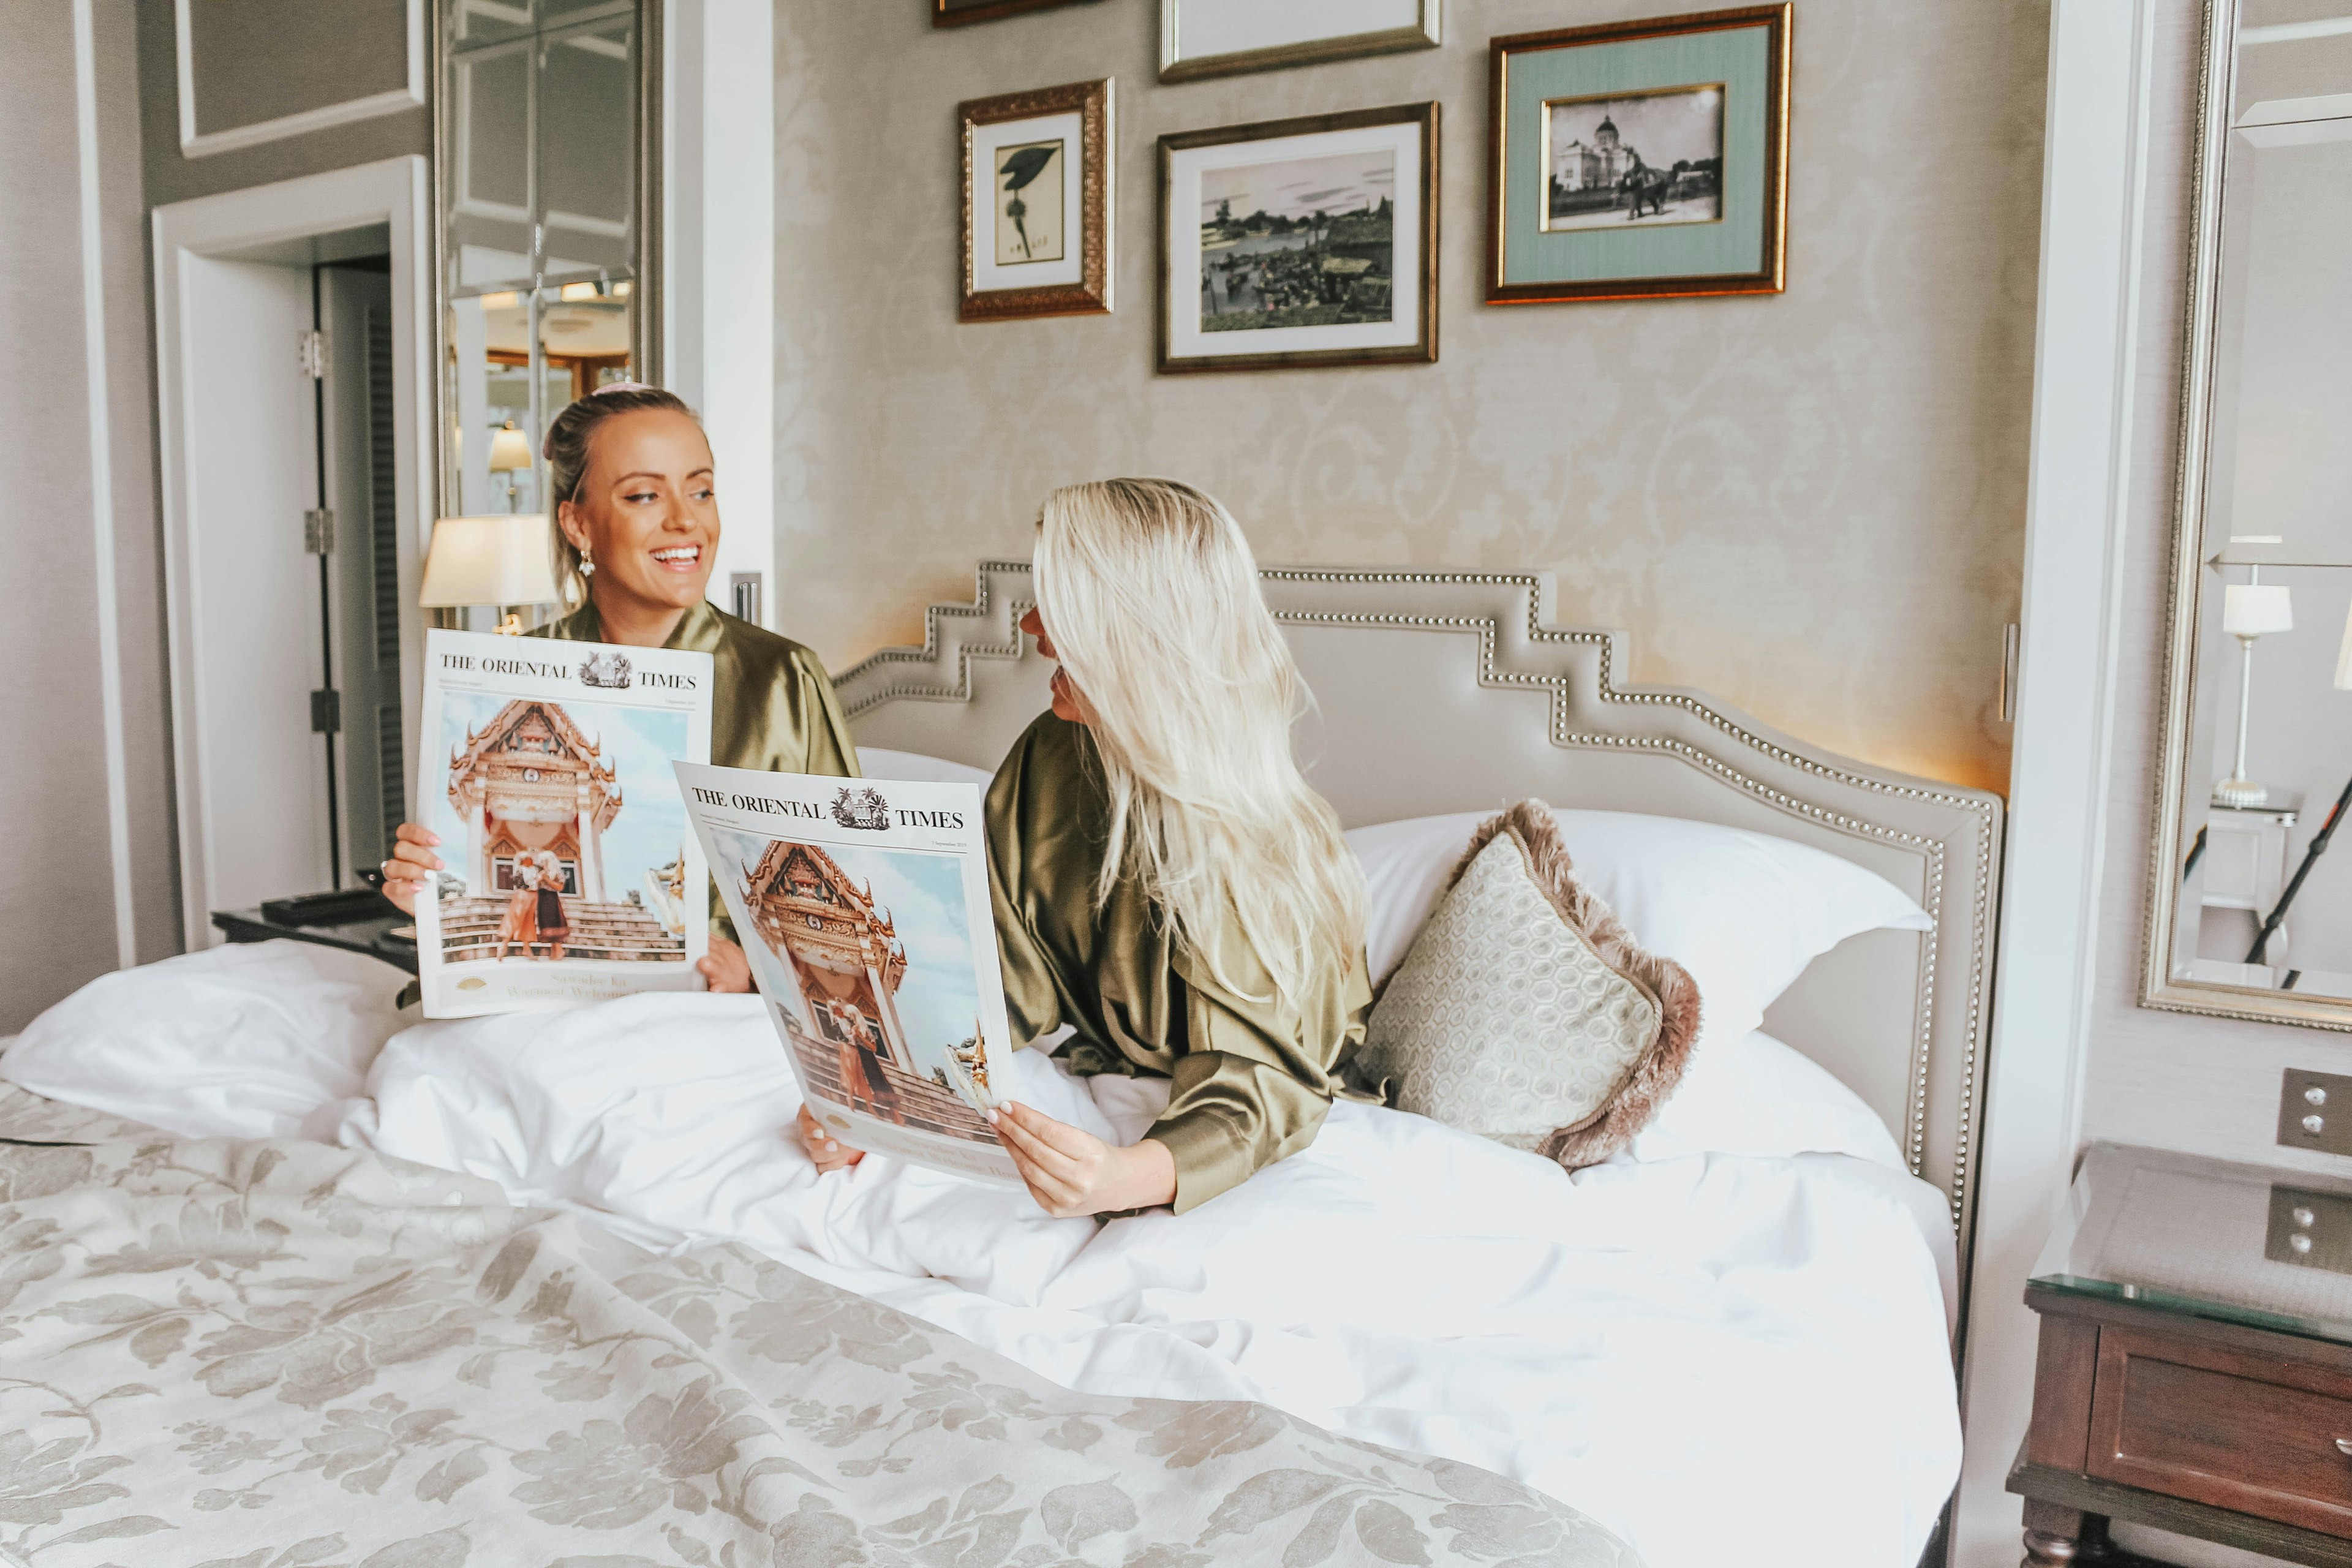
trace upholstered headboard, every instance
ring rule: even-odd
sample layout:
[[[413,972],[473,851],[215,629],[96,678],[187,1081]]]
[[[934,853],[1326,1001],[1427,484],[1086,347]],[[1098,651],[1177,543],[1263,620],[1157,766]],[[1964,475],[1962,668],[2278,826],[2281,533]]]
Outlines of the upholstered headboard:
[[[1619,685],[1620,633],[1549,626],[1550,581],[1535,574],[1266,568],[1264,589],[1317,701],[1298,737],[1310,778],[1349,827],[1424,815],[1498,807],[1533,795],[1558,805],[1678,816],[1762,831],[1813,845],[1878,872],[1918,900],[1935,921],[1932,932],[1868,932],[1818,959],[1767,1016],[1767,1027],[1834,1072],[1885,1117],[1916,1173],[1946,1191],[1963,1236],[1971,1205],[2001,817],[1997,796],[1894,773],[1813,749],[1694,691]],[[990,769],[1045,705],[1051,667],[1014,628],[1034,596],[1026,563],[982,563],[974,602],[929,608],[924,647],[880,651],[835,682],[860,745],[928,753]]]

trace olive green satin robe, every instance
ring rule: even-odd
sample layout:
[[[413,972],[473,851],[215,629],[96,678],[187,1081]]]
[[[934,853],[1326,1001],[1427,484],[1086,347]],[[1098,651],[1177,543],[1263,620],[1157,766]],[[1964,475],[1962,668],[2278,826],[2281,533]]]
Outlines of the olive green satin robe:
[[[1143,1073],[1172,1079],[1168,1111],[1147,1133],[1171,1150],[1177,1174],[1176,1212],[1183,1213],[1312,1142],[1336,1094],[1362,1099],[1340,1082],[1339,1068],[1360,1047],[1370,994],[1360,948],[1343,970],[1335,963],[1297,1008],[1283,1004],[1236,921],[1217,936],[1217,970],[1247,994],[1220,983],[1192,944],[1172,940],[1139,887],[1123,879],[1098,913],[1093,900],[1108,833],[1108,805],[1098,762],[1084,726],[1044,714],[1013,746],[989,788],[985,811],[992,887],[1008,1014],[1014,1039],[1031,1039],[1069,1024],[1076,1035],[1058,1052],[1076,1073]]]
[[[663,647],[710,654],[714,662],[710,763],[719,766],[855,778],[859,775],[856,751],[828,677],[813,652],[801,645],[722,613],[706,601],[688,610]],[[527,634],[576,641],[604,641],[593,600],[562,619]],[[732,941],[735,934],[712,886],[712,930]]]

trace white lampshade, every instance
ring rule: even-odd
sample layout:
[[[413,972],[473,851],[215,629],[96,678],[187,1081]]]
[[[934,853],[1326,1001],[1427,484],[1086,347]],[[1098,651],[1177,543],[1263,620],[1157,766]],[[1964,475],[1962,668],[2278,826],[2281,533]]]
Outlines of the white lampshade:
[[[510,421],[494,432],[488,464],[490,472],[512,472],[529,468],[531,464],[530,447],[525,436]]]
[[[2290,592],[2286,586],[2272,584],[2231,584],[2226,587],[2223,618],[2224,630],[2231,636],[2252,637],[2289,631],[2293,626]]]
[[[2346,629],[2339,648],[2339,655],[2333,682],[2335,688],[2340,689],[2352,689],[2352,612],[2347,612]]]
[[[493,514],[436,519],[425,563],[419,603],[422,607],[538,605],[557,602],[559,595],[552,567],[548,519],[542,514]]]

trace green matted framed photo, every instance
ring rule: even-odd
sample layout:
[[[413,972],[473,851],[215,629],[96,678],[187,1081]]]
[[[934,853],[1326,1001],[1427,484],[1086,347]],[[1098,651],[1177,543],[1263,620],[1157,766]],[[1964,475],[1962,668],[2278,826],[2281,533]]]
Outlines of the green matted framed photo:
[[[1052,9],[1072,5],[1096,3],[1096,0],[928,0],[934,27],[948,27],[993,20],[1034,11]]]
[[[1112,310],[1114,174],[1114,83],[1105,79],[967,101],[959,110],[962,193],[961,321],[971,322],[1108,312]]]
[[[1437,244],[1439,105],[1433,101],[1165,135],[1159,142],[1158,368],[1162,374],[1388,363],[1433,363],[1438,357]]]
[[[1491,40],[1487,303],[1512,304],[1779,292],[1784,289],[1791,5],[1784,3],[1499,37]]]

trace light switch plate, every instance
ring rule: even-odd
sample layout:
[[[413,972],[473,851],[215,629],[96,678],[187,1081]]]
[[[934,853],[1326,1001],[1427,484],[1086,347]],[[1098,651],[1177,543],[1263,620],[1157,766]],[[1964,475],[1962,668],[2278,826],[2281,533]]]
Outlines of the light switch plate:
[[[2325,1193],[2274,1184],[2272,1187],[2264,1256],[2272,1260],[2352,1274],[2352,1197],[2342,1194]]]
[[[2277,1144],[2337,1155],[2352,1155],[2352,1077],[2290,1068],[2284,1071]]]

